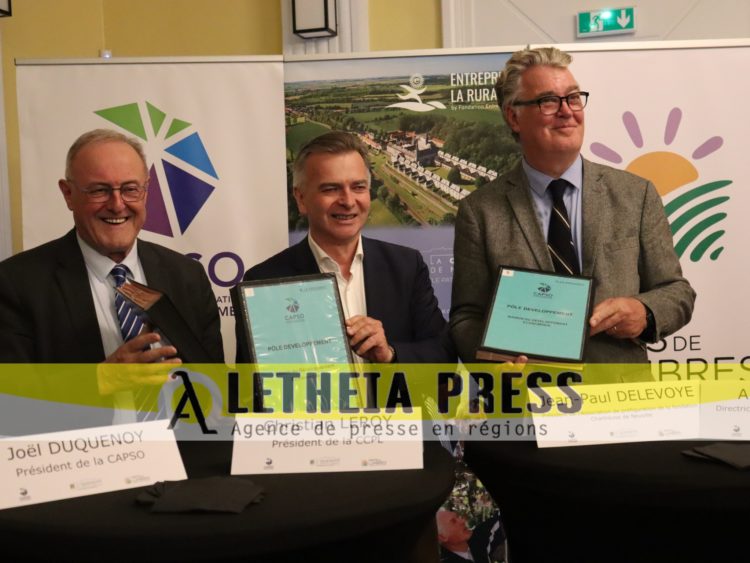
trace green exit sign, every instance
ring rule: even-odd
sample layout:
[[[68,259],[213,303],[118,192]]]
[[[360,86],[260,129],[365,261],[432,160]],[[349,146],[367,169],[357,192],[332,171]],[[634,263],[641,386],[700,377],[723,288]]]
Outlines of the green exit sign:
[[[636,28],[635,23],[635,7],[629,7],[627,8],[605,9],[587,12],[581,12],[577,14],[577,38],[584,38],[598,36],[630,33],[634,33]]]

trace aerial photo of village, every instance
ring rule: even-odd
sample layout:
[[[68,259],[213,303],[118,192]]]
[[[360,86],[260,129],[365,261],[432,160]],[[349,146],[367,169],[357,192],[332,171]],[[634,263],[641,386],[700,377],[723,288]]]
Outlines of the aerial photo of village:
[[[442,225],[453,225],[459,201],[476,189],[511,168],[519,160],[519,150],[497,108],[493,86],[496,73],[485,72],[423,76],[419,74],[399,77],[293,82],[285,85],[287,162],[293,161],[297,151],[309,140],[331,129],[346,130],[356,134],[369,146],[373,177],[371,189],[372,206],[368,225],[380,227]],[[291,172],[288,176],[289,230],[306,229],[305,218],[299,216],[291,194]]]

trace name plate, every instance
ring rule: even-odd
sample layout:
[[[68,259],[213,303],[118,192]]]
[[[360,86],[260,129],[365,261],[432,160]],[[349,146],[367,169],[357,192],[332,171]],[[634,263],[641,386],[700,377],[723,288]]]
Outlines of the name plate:
[[[665,441],[698,439],[700,432],[700,385],[695,382],[655,382],[580,386],[574,387],[580,396],[579,405],[572,414],[562,414],[556,409],[552,409],[545,414],[531,414],[537,429],[536,437],[538,448],[654,441]],[[570,403],[569,398],[559,389],[546,388],[552,403]]]
[[[187,479],[186,473],[173,433],[164,420],[24,436],[0,440],[0,509],[40,503],[150,485],[158,481]]]
[[[277,474],[418,469],[423,469],[423,446],[420,408],[409,414],[346,414],[317,419],[274,418],[249,416],[236,419],[231,470],[231,475],[254,474]]]
[[[750,440],[750,384],[744,381],[701,381],[700,438],[705,439],[738,440]]]
[[[512,361],[521,354],[537,361],[581,363],[583,359],[592,297],[592,279],[514,268],[504,267],[500,270],[493,300],[487,320],[481,344],[477,352],[477,359],[495,361]]]
[[[255,363],[275,364],[351,364],[353,360],[345,328],[345,322],[336,280],[332,273],[311,275],[241,283],[233,289],[232,294],[244,338],[237,346],[248,346],[250,356]]]

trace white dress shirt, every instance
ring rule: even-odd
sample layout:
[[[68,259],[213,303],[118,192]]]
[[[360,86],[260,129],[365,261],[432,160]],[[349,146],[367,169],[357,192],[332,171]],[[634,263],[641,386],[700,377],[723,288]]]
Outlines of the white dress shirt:
[[[364,256],[361,237],[360,235],[354,258],[350,268],[350,273],[348,279],[344,276],[338,263],[332,258],[314,241],[312,236],[308,234],[308,240],[311,251],[321,272],[335,274],[340,298],[345,318],[348,319],[356,315],[367,316],[363,263]],[[354,353],[355,361],[362,362],[362,358]]]
[[[103,345],[105,357],[113,353],[123,342],[122,336],[115,308],[115,283],[110,273],[117,263],[93,249],[77,235],[78,242],[81,249],[86,267]],[[137,239],[133,248],[121,263],[128,268],[131,275],[127,277],[146,285],[146,280],[137,253]]]
[[[117,263],[96,251],[77,234],[77,239],[82,252],[87,272],[103,346],[105,357],[109,356],[123,344],[123,340],[115,308],[115,282],[110,273]],[[136,422],[133,392],[127,391],[120,391],[113,394],[115,411],[113,424]],[[121,263],[129,269],[130,274],[129,278],[146,285],[145,274],[138,258],[137,243],[137,238],[132,249]]]

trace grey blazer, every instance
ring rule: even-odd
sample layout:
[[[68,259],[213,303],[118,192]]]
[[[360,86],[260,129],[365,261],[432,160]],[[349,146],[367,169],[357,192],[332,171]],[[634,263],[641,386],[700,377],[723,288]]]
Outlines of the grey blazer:
[[[584,160],[582,201],[583,275],[594,277],[594,304],[611,297],[634,296],[651,309],[655,318],[657,339],[677,331],[690,320],[696,294],[684,277],[673,246],[672,237],[659,195],[649,181],[624,171]],[[480,341],[499,265],[550,271],[554,270],[529,192],[528,181],[520,163],[512,171],[477,190],[460,203],[455,226],[454,258],[455,262],[450,319],[451,333],[463,361],[473,361]],[[586,362],[607,363],[631,363],[648,361],[645,349],[632,341],[615,339],[601,332],[587,341]]]

